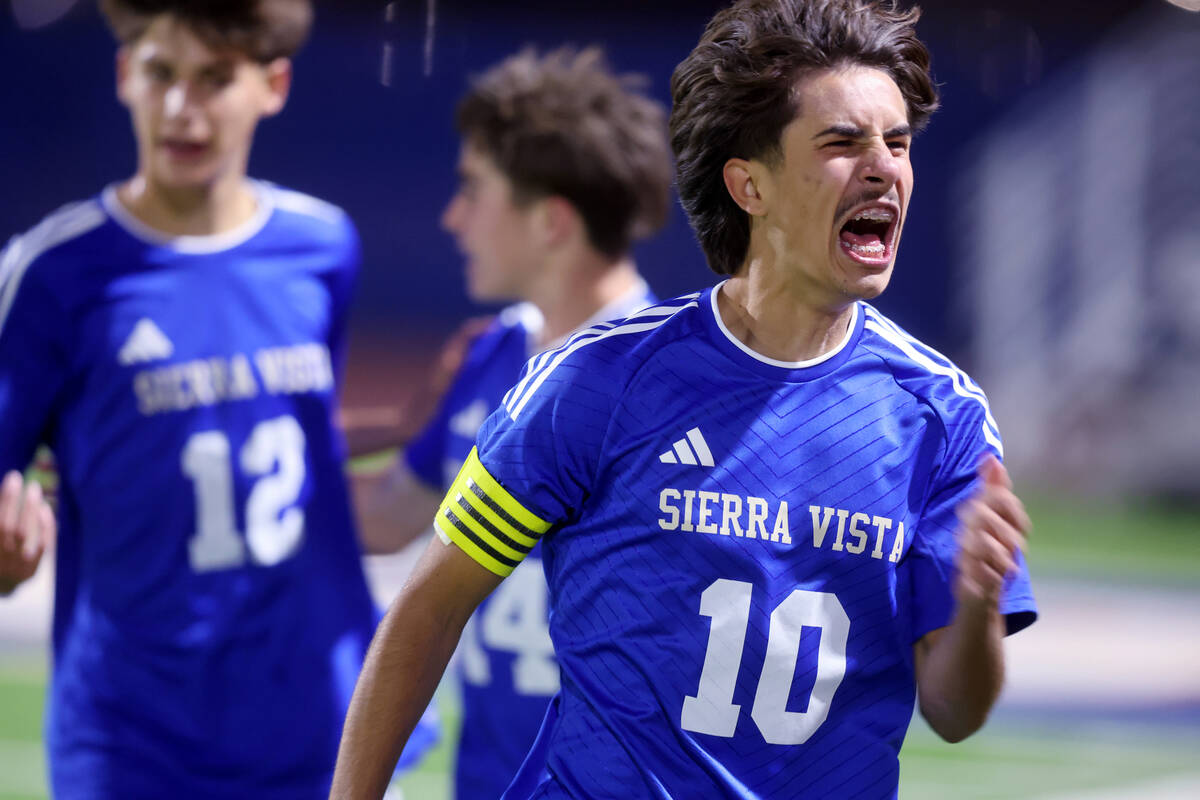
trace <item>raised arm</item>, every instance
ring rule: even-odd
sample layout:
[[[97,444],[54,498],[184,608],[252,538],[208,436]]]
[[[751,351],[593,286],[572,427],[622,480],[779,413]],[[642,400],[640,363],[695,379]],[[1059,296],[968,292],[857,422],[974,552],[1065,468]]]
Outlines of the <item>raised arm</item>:
[[[337,799],[382,798],[404,744],[430,700],[471,613],[502,579],[468,557],[459,547],[437,538],[431,541],[401,593],[393,603],[376,631],[349,707],[330,796]]]
[[[977,494],[959,507],[960,529],[954,591],[957,609],[950,625],[929,632],[913,647],[920,712],[934,730],[948,742],[962,741],[983,725],[1002,688],[1004,677],[1004,651],[1005,619],[998,608],[1006,575],[1016,567],[1017,553],[1022,550],[1031,525],[1021,502],[1014,494],[1009,476],[998,460],[991,456],[979,467],[983,483]]]

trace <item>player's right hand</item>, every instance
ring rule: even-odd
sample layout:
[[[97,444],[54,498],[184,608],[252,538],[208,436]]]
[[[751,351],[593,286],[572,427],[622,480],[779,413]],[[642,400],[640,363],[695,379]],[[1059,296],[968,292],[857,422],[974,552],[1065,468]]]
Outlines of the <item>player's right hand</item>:
[[[21,474],[15,470],[9,472],[0,483],[0,595],[7,595],[35,573],[43,553],[53,543],[56,533],[56,520],[39,484],[34,481],[25,482]]]

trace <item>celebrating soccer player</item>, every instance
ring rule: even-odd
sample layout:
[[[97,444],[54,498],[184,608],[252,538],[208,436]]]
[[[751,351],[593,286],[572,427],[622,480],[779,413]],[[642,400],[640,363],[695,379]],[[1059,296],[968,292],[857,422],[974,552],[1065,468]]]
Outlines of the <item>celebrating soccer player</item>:
[[[342,470],[344,446],[333,426],[347,305],[358,262],[358,237],[343,212],[322,201],[245,177],[255,125],[284,108],[292,75],[290,59],[308,35],[312,11],[308,0],[201,3],[182,0],[107,0],[101,5],[118,39],[117,92],[132,118],[138,153],[136,174],[90,199],[67,206],[9,244],[0,257],[0,470],[10,471],[0,491],[0,588],[7,590],[30,575],[55,523],[35,489],[23,489],[20,474],[41,440],[51,444],[60,474],[53,674],[46,727],[53,795],[63,798],[201,797],[318,798],[328,790],[346,704],[377,618],[364,580]]]
[[[442,497],[472,450],[479,426],[519,378],[522,364],[533,355],[561,342],[572,330],[627,315],[653,301],[628,252],[633,240],[659,228],[667,214],[671,168],[664,110],[606,70],[599,50],[561,50],[539,57],[530,51],[510,57],[481,75],[458,105],[457,122],[462,138],[458,188],[442,220],[466,256],[468,293],[478,301],[520,299],[471,340],[432,419],[385,472],[372,480],[359,479],[356,492],[365,545],[378,552],[391,552],[429,528]],[[456,762],[455,793],[458,800],[494,800],[507,788],[535,738],[551,697],[559,690],[559,672],[548,631],[547,592],[539,548],[534,548],[493,595],[484,600],[465,632],[461,673],[463,692],[462,732]]]
[[[931,727],[950,742],[981,727],[1003,684],[1003,636],[1029,625],[1037,616],[1022,555],[1029,522],[1001,464],[1002,444],[984,394],[966,374],[867,304],[889,283],[913,185],[910,146],[937,103],[926,47],[914,36],[915,14],[883,0],[743,0],[717,15],[673,76],[671,130],[681,199],[719,284],[573,336],[563,347],[535,358],[486,424],[435,517],[439,533],[376,634],[349,713],[333,789],[336,798],[377,796],[472,610],[540,542],[551,591],[551,634],[563,677],[536,743],[506,798],[894,798],[898,792],[898,754],[916,698]]]

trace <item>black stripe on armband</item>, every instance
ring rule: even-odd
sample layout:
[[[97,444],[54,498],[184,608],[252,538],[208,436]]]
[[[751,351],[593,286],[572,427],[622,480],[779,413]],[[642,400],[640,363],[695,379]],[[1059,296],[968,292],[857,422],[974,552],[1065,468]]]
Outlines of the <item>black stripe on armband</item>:
[[[469,525],[460,520],[449,507],[444,507],[442,511],[445,518],[460,532],[485,554],[511,569],[519,565],[520,560],[507,557],[499,552],[472,530]]]
[[[523,555],[527,555],[535,545],[525,545],[515,540],[496,527],[482,514],[471,505],[467,498],[459,494],[456,499],[458,505],[468,516],[482,527],[500,543],[507,546]]]
[[[486,494],[472,478],[466,477],[466,487],[501,519],[512,527],[515,531],[535,540],[540,540],[541,534],[534,531],[517,520]],[[512,541],[511,546],[524,552],[528,552],[531,548],[523,547]],[[509,545],[511,540],[505,537],[504,542]],[[463,504],[467,505],[464,499]]]

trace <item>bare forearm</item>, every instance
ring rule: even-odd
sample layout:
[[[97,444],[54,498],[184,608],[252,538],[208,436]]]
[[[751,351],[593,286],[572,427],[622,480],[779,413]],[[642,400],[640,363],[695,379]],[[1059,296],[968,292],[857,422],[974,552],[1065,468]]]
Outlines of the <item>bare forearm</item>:
[[[461,632],[461,625],[451,620],[431,620],[430,610],[407,590],[395,602],[382,621],[373,640],[348,711],[331,793],[331,798],[379,798],[383,795],[404,745],[430,700]]]
[[[1004,679],[1003,618],[993,604],[961,605],[950,626],[931,635],[918,646],[918,657],[923,662],[918,671],[919,704],[922,715],[942,738],[952,742],[961,741],[982,727],[1002,688]]]
[[[362,548],[367,554],[386,554],[396,552],[418,538],[429,528],[441,497],[439,493],[421,484],[399,457],[386,467],[373,473],[356,472],[351,476],[351,480]]]
[[[1016,568],[1016,556],[1023,548],[1031,524],[1022,504],[1012,491],[1012,484],[1005,468],[993,454],[979,462],[980,485],[973,496],[958,505],[959,526],[954,591],[956,610],[950,626],[927,633],[914,647],[916,677],[921,713],[937,733],[950,742],[962,741],[983,725],[1003,686],[1005,621],[999,609],[1006,576]]]
[[[485,596],[496,587],[500,578],[482,567],[456,547],[436,539],[427,546],[410,579],[385,616],[374,637],[348,711],[330,797],[340,799],[381,798],[404,745],[431,698],[468,618]]]

